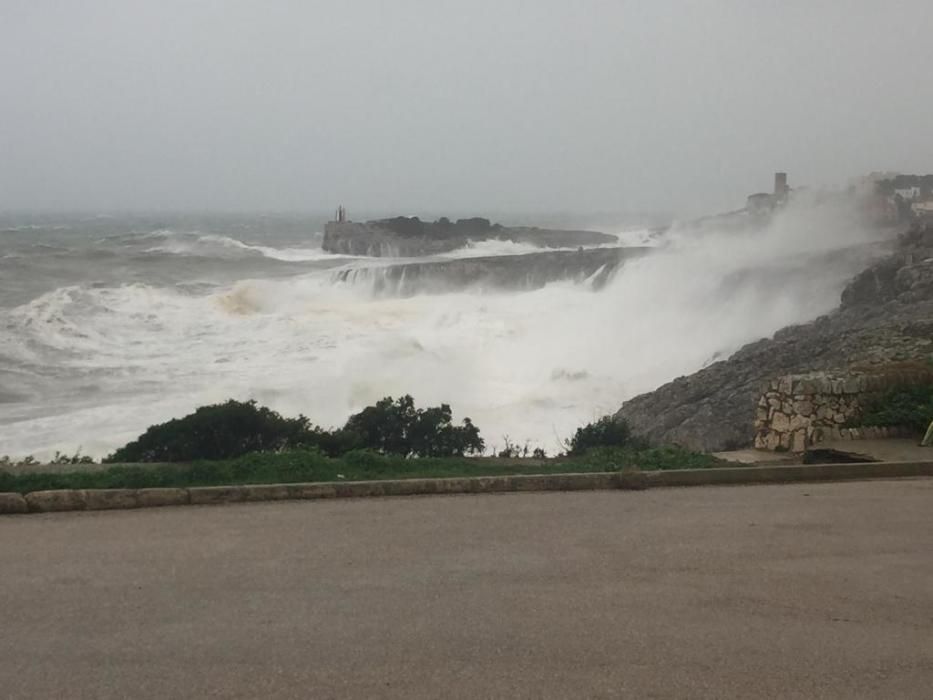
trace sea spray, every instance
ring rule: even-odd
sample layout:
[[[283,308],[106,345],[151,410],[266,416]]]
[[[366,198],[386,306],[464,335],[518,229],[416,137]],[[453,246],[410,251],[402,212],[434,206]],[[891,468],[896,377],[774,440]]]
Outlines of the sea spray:
[[[10,309],[0,309],[0,357],[12,365],[0,374],[18,399],[0,405],[0,453],[46,455],[57,449],[101,455],[135,437],[149,425],[228,398],[254,398],[287,415],[303,413],[324,426],[341,425],[349,414],[387,395],[413,394],[423,404],[451,403],[456,419],[471,416],[492,446],[506,435],[514,442],[539,445],[553,453],[578,425],[615,410],[625,398],[726,356],[743,344],[833,309],[844,282],[873,254],[874,233],[862,228],[843,206],[799,203],[762,226],[675,226],[659,239],[654,253],[630,261],[598,290],[588,281],[560,281],[522,293],[470,288],[441,295],[418,294],[409,298],[374,297],[368,285],[334,285],[331,267],[362,264],[321,255],[321,267],[280,269],[281,262],[251,248],[302,250],[301,245],[250,241],[247,250],[191,232],[200,259],[216,254],[218,271],[232,266],[227,250],[243,256],[248,274],[231,281],[205,279],[199,263],[196,276],[180,266],[189,253],[161,253],[179,269],[176,282],[84,282],[54,288]],[[123,245],[152,248],[155,240],[129,236]],[[148,271],[129,257],[124,264],[144,281]]]

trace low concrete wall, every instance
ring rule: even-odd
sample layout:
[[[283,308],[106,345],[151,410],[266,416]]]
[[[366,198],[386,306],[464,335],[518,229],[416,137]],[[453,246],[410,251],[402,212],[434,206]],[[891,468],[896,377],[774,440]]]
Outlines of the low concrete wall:
[[[263,501],[457,494],[624,489],[635,490],[658,487],[783,483],[912,477],[933,477],[933,459],[921,462],[904,462],[744,467],[646,472],[613,472],[547,475],[488,476],[441,479],[418,479],[325,483],[309,483],[149,489],[75,490],[40,491],[27,494],[0,493],[0,514],[119,509],[180,505],[211,505]]]

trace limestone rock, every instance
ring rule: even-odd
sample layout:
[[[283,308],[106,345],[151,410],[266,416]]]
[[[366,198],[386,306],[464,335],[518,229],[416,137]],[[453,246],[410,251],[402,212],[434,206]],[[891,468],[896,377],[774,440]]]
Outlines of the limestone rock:
[[[790,421],[787,415],[783,413],[775,413],[771,421],[771,426],[774,431],[780,433],[787,432],[790,428]]]
[[[840,308],[809,323],[783,329],[770,338],[748,344],[726,360],[715,363],[688,377],[681,377],[653,391],[627,400],[616,415],[627,420],[635,432],[657,442],[673,442],[689,448],[715,451],[749,446],[755,437],[754,420],[763,382],[772,390],[792,395],[794,386],[784,386],[778,378],[795,373],[847,369],[853,365],[869,367],[914,360],[926,363],[933,346],[933,285],[927,285],[927,268],[905,270],[933,257],[933,227],[915,230],[901,239],[897,251],[856,277],[843,293]],[[841,425],[847,420],[837,406],[830,417],[830,409],[816,409],[821,420]],[[839,380],[828,393],[841,395],[846,383]],[[768,407],[783,408],[781,400],[768,395]]]

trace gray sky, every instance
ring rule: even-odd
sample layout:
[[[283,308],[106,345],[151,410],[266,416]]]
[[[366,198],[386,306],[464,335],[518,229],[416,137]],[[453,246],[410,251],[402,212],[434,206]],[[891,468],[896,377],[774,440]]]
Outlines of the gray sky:
[[[933,172],[933,1],[844,0],[613,0],[329,0],[0,0],[0,209],[330,209],[341,201],[352,208],[401,213],[416,211],[709,211],[743,205],[745,194],[770,187],[772,170],[787,169],[792,185],[842,183],[851,175],[878,169]]]

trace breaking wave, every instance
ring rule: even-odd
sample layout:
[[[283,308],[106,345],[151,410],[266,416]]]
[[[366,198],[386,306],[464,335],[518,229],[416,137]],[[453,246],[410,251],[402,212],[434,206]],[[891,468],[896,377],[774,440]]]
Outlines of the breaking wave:
[[[325,426],[342,424],[348,414],[384,396],[410,393],[423,403],[447,402],[480,425],[489,445],[502,447],[503,437],[545,447],[550,453],[581,423],[616,410],[624,399],[698,367],[789,324],[804,321],[833,309],[844,284],[871,253],[871,236],[839,212],[787,212],[765,229],[737,234],[674,228],[655,252],[630,260],[596,292],[591,280],[553,282],[528,291],[463,290],[407,297],[375,296],[367,283],[335,284],[332,270],[320,269],[280,278],[258,277],[225,283],[66,285],[0,312],[0,372],[6,393],[30,399],[16,403],[0,403],[0,453],[47,455],[57,449],[102,455],[138,435],[149,425],[188,413],[197,406],[230,398],[254,398],[286,414],[304,413]],[[247,244],[225,236],[157,232],[146,243],[244,250],[250,255],[327,255],[314,248],[276,248]],[[495,244],[481,250],[515,250]]]
[[[153,238],[162,241],[157,245],[148,248],[143,252],[154,253],[167,253],[177,255],[205,255],[213,253],[223,256],[238,252],[258,255],[275,260],[290,262],[299,262],[352,257],[331,254],[324,251],[319,247],[287,247],[279,248],[263,245],[246,243],[229,236],[217,234],[208,234],[163,230],[147,234],[145,238]]]

